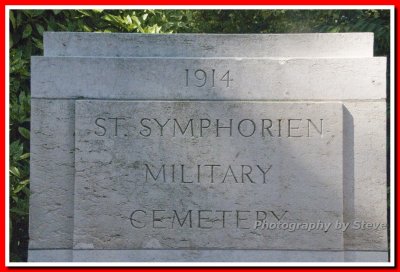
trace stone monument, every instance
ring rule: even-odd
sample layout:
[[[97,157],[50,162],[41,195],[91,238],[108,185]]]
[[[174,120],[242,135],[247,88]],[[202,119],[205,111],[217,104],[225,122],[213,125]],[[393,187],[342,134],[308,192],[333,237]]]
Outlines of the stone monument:
[[[31,180],[29,261],[36,262],[113,262],[202,261],[244,262],[342,262],[388,262],[386,195],[386,57],[373,57],[373,33],[219,35],[197,34],[179,34],[163,35],[48,32],[44,34],[44,57],[32,57]]]

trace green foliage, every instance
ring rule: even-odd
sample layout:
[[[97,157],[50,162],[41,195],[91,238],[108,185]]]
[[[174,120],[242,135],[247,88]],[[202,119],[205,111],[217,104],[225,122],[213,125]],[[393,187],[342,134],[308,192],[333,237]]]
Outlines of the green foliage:
[[[375,54],[388,56],[390,51],[389,45],[390,33],[390,14],[389,10],[211,10],[207,11],[195,11],[191,14],[191,18],[189,26],[191,32],[218,33],[301,33],[324,32],[373,32],[375,35]]]
[[[11,143],[9,148],[10,152],[10,167],[9,171],[10,181],[10,186],[9,190],[10,196],[10,240],[12,241],[11,245],[11,260],[20,261],[26,258],[26,253],[20,252],[19,248],[26,248],[28,237],[27,231],[28,221],[28,216],[29,208],[28,210],[29,191],[28,187],[29,181],[29,165],[28,161],[29,157],[29,153],[25,153],[24,146],[19,140],[16,140]]]
[[[10,181],[10,241],[11,261],[26,261],[28,234],[29,167],[30,109],[30,56],[43,54],[43,31],[105,32],[156,33],[174,33],[178,32],[201,33],[276,33],[299,32],[361,32],[366,31],[375,33],[375,53],[379,55],[389,55],[389,11],[375,10],[13,10],[9,12],[10,26],[9,54],[10,74],[10,125],[9,129],[10,137],[10,167],[9,171]]]
[[[186,26],[183,22],[185,11],[137,10],[32,10],[13,10],[9,12],[10,24],[9,59],[10,69],[10,125],[9,129],[10,137],[10,167],[9,171],[10,181],[10,243],[11,261],[26,261],[27,255],[28,232],[29,170],[29,142],[30,134],[29,130],[30,118],[30,56],[43,54],[43,31],[123,32],[158,33],[171,33],[184,30]]]

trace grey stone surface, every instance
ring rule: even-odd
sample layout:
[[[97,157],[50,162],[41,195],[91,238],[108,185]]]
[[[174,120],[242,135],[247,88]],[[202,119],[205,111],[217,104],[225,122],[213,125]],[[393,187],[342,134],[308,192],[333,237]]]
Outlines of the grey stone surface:
[[[389,260],[388,252],[386,250],[384,251],[347,251],[344,256],[344,261],[349,262],[388,262]]]
[[[282,250],[79,250],[74,252],[73,260],[85,262],[92,261],[127,262],[133,261],[138,262],[340,262],[344,261],[345,252],[341,251],[326,251],[322,250],[314,251]]]
[[[74,164],[74,113],[74,101],[68,100],[61,100],[31,99],[31,146],[30,169],[30,192],[29,235],[30,239],[29,244],[29,248],[72,248],[73,211],[73,183],[75,171]]]
[[[42,250],[29,250],[30,261],[35,262],[102,262],[108,265],[113,262],[388,262],[388,253],[383,251],[323,251],[325,250],[311,251],[281,250],[180,250],[159,250],[155,249],[131,250]]]
[[[71,249],[56,249],[52,248],[54,249],[29,249],[28,252],[28,262],[60,262],[72,262],[73,260],[73,250]]]
[[[333,228],[334,223],[343,221],[342,103],[289,103],[235,102],[132,102],[89,100],[76,102],[75,171],[74,249],[186,248],[283,249],[343,249],[343,230]],[[265,219],[270,223],[302,224],[312,223],[321,224],[321,228],[311,231],[300,229],[254,229],[256,219]],[[159,124],[165,124],[162,129]]]
[[[327,251],[323,250],[313,251],[283,250],[79,250],[74,252],[73,260],[79,262],[86,262],[90,261],[97,262],[153,262],[388,262],[388,252],[374,251]]]
[[[32,99],[32,128],[47,126],[43,131],[47,131],[50,125],[54,127],[51,134],[40,133],[40,130],[32,129],[31,180],[32,193],[30,203],[31,207],[30,228],[30,248],[59,248],[72,247],[72,206],[74,180],[73,175],[74,155],[68,151],[74,149],[74,100],[54,100]],[[355,220],[376,223],[386,224],[386,160],[374,160],[373,157],[386,157],[385,114],[386,102],[352,102],[346,101],[344,105],[344,163],[343,167],[344,175],[344,222]],[[350,229],[344,233],[345,249],[358,249],[385,250],[387,246],[387,232],[383,229],[357,231]],[[57,149],[42,148],[51,140],[56,147],[65,146]],[[54,195],[59,196],[56,200],[46,193],[52,191]],[[41,194],[35,193],[36,189],[41,190]],[[66,173],[61,176],[57,173]],[[63,157],[57,161],[58,156]],[[44,160],[39,157],[49,158]]]
[[[345,233],[345,243],[346,249],[359,250],[387,250],[388,246],[388,233],[386,228],[387,220],[387,197],[386,154],[386,102],[382,101],[376,101],[374,102],[346,102],[344,109],[344,152],[343,156],[344,162],[344,221],[352,223],[356,228],[350,228]],[[357,229],[356,224],[360,225],[363,222],[375,225]]]
[[[343,218],[345,222],[363,221],[367,223],[386,224],[386,93],[385,58],[333,59],[309,59],[289,59],[295,56],[304,57],[312,51],[319,57],[329,57],[330,53],[347,54],[338,47],[328,54],[322,50],[307,50],[320,42],[331,38],[317,36],[314,45],[308,46],[305,38],[300,51],[290,46],[277,48],[280,41],[293,41],[296,35],[289,37],[269,37],[265,36],[253,39],[270,39],[268,53],[283,58],[273,59],[248,60],[254,63],[269,63],[266,70],[251,70],[250,79],[264,78],[262,81],[252,83],[247,74],[239,77],[240,82],[249,82],[250,89],[242,85],[232,93],[225,92],[223,86],[201,88],[193,86],[178,88],[169,86],[170,90],[165,93],[156,90],[166,90],[163,83],[152,82],[145,91],[142,81],[132,84],[128,62],[140,66],[139,73],[132,76],[137,80],[180,82],[171,70],[177,70],[176,66],[163,65],[171,60],[161,59],[157,67],[157,59],[144,60],[130,59],[111,60],[112,66],[105,59],[93,60],[85,58],[78,65],[75,58],[33,59],[32,77],[32,115],[31,200],[29,261],[86,260],[101,261],[114,259],[124,261],[169,260],[189,260],[193,251],[179,250],[76,250],[72,259],[72,251],[64,249],[72,247],[73,220],[72,216],[74,177],[74,125],[75,119],[74,106],[76,98],[81,97],[100,99],[122,99],[189,100],[193,99],[220,100],[288,100],[308,103],[317,100],[329,100],[343,102]],[[169,38],[152,36],[156,41],[152,51],[145,51],[145,36],[106,35],[99,37],[99,43],[93,45],[93,52],[83,46],[94,42],[97,34],[47,33],[44,42],[46,56],[100,55],[105,56],[158,56],[162,39],[170,39],[169,50],[163,53],[170,57],[185,57],[192,53],[204,57],[218,56],[222,50],[219,46],[221,39],[215,37],[203,43],[204,47],[192,45],[181,51],[171,47],[181,38],[177,36]],[[355,251],[310,251],[296,255],[299,260],[315,260],[360,261],[387,261],[387,230],[379,229],[350,230],[344,232],[343,247]],[[222,262],[240,258],[235,252],[241,252],[244,260],[259,256],[273,256],[279,261],[286,256],[293,260],[292,251],[272,251],[258,250],[248,254],[249,250],[225,250],[218,253]],[[372,34],[357,34],[347,52],[353,52],[351,56],[372,57]],[[206,72],[209,79],[213,68],[208,63],[222,67],[224,59],[198,60],[179,60],[196,66],[182,68],[191,70],[190,83],[197,84],[194,73],[196,69],[211,69]],[[229,59],[227,63],[235,63],[240,72],[249,66],[241,66],[249,59]],[[207,250],[198,250],[199,261],[213,258]],[[256,57],[261,48],[245,55],[245,50],[237,49],[244,54],[233,57]],[[298,81],[286,86],[281,83],[292,78]],[[235,75],[233,83],[237,83],[236,71],[230,69],[230,75]],[[368,45],[368,50],[356,49],[361,44]],[[336,36],[348,42],[349,36]],[[113,75],[112,69],[125,72]],[[318,72],[331,73],[328,78]],[[319,78],[318,85],[313,83],[314,78]],[[146,69],[150,70],[150,75],[144,75]],[[44,129],[32,132],[38,126]],[[361,83],[357,87],[353,80]],[[229,49],[236,49],[234,43]],[[126,55],[121,55],[121,51],[126,51]],[[132,51],[130,46],[139,50]],[[277,69],[276,73],[269,69]],[[134,40],[138,43],[129,43]]]
[[[384,99],[386,95],[385,81],[386,58],[300,59],[203,59],[138,58],[86,58],[64,57],[32,57],[32,97],[61,98],[98,98],[121,99],[187,99],[254,100],[339,99]],[[229,70],[229,80],[225,75]]]
[[[44,56],[85,56],[136,57],[373,57],[373,33],[321,33],[299,34],[174,34],[170,35],[160,34],[99,33],[98,33],[44,32]]]

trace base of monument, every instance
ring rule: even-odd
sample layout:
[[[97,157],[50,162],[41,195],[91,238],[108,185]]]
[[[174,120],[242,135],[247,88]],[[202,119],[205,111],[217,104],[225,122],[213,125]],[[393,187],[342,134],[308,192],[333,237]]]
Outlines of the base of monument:
[[[56,249],[31,249],[29,252],[29,262],[388,262],[388,252],[384,251],[321,251],[287,250],[160,250],[156,249],[140,250],[78,250]]]

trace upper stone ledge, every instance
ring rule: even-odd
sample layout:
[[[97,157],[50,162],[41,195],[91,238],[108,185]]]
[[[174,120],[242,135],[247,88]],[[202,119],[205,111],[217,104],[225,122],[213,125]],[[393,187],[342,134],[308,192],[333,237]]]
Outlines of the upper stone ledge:
[[[338,100],[361,99],[386,99],[386,58],[382,57],[362,58],[329,58],[292,59],[288,61],[256,58],[239,60],[235,58],[227,59],[138,58],[84,57],[32,57],[31,68],[32,73],[31,90],[32,98],[76,98],[125,99],[220,100]]]
[[[291,58],[314,57],[373,57],[374,33],[316,33],[294,34],[147,34],[125,33],[95,33],[73,32],[44,32],[44,56],[82,56],[127,57],[276,57]]]

